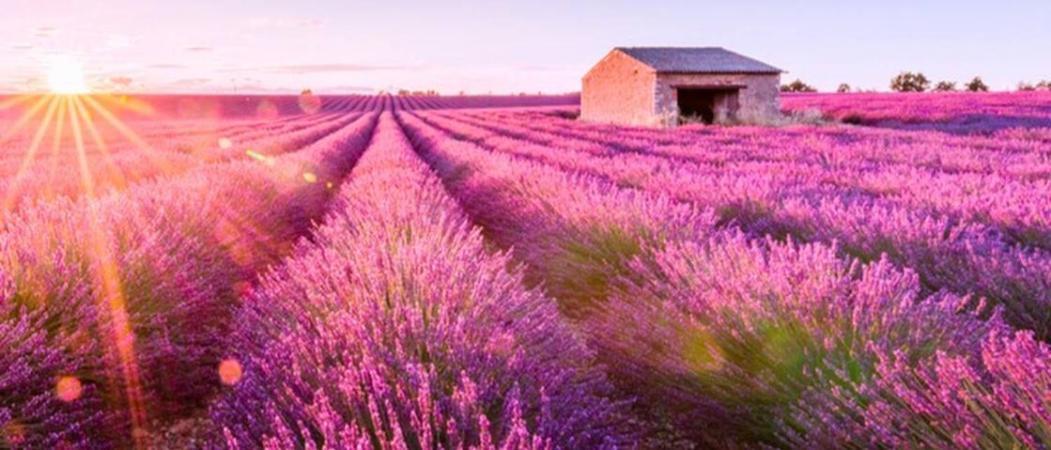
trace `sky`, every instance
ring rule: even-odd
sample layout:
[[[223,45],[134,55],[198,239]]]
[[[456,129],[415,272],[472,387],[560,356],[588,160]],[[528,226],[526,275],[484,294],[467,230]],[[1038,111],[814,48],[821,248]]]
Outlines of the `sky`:
[[[721,46],[785,69],[784,80],[800,79],[825,91],[844,83],[862,89],[887,90],[890,78],[902,70],[921,71],[931,79],[964,82],[978,74],[994,89],[1013,89],[1019,81],[1051,80],[1051,0],[1018,0],[1010,2],[960,1],[738,1],[508,0],[417,1],[301,0],[295,1],[205,0],[0,0],[0,92],[46,90],[47,70],[58,61],[76,61],[93,89],[139,92],[256,92],[374,93],[383,90],[436,90],[443,93],[560,93],[580,90],[580,77],[614,46]]]

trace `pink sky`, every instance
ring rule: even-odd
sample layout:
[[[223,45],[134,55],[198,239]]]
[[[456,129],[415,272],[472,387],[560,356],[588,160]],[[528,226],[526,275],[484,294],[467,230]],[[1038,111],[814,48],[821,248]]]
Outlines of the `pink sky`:
[[[397,89],[435,89],[445,93],[569,92],[579,89],[579,77],[611,48],[620,45],[722,46],[789,70],[788,79],[797,77],[828,91],[844,81],[856,87],[886,90],[888,80],[900,70],[923,70],[931,79],[961,81],[980,74],[994,89],[1012,88],[1017,82],[1051,78],[1051,59],[1042,57],[1051,38],[1051,1],[1022,0],[1007,7],[995,7],[977,0],[934,0],[920,4],[903,0],[859,3],[818,0],[801,4],[770,0],[737,3],[673,0],[647,2],[624,0],[535,0],[530,2],[467,0],[448,2],[333,0],[274,1],[220,0],[5,0],[0,25],[0,91],[44,90],[44,71],[51,57],[78,59],[93,88],[159,92],[296,92],[307,87],[319,92],[368,92]]]

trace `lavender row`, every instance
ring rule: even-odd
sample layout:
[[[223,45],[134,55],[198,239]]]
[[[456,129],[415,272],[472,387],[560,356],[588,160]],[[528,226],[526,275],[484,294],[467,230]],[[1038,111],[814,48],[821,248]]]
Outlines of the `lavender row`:
[[[293,129],[265,130],[225,141],[213,140],[208,144],[186,142],[178,143],[175,151],[152,147],[110,154],[83,155],[76,149],[64,149],[71,161],[48,159],[41,161],[29,161],[27,166],[18,168],[20,175],[14,174],[0,181],[0,197],[7,212],[19,208],[22,204],[43,201],[60,197],[76,198],[88,194],[90,190],[100,193],[110,190],[122,190],[138,181],[177,176],[208,163],[250,158],[263,159],[298,149],[320,139],[352,121],[356,116],[326,118],[298,125]]]
[[[770,446],[898,446],[918,442],[934,447],[964,446],[984,439],[999,444],[1045,442],[1048,417],[1039,394],[1047,382],[1048,348],[1026,331],[1011,335],[998,313],[967,312],[970,299],[943,293],[922,297],[918,276],[882,260],[866,264],[838,257],[835,246],[753,241],[734,231],[699,233],[670,220],[653,229],[623,229],[616,214],[597,224],[578,217],[608,212],[588,198],[584,175],[566,173],[531,161],[490,152],[471,143],[452,139],[412,115],[401,115],[412,137],[450,189],[466,206],[490,199],[470,213],[498,243],[514,246],[516,256],[543,276],[544,287],[561,301],[586,302],[593,305],[577,317],[617,385],[639,397],[640,422],[650,424],[645,445]],[[970,381],[978,377],[1004,394],[977,396]],[[540,186],[558,185],[561,196],[554,197]],[[959,374],[947,374],[940,368],[955,363]],[[930,424],[926,430],[901,424]]]
[[[475,220],[486,228],[493,239],[507,248],[521,242],[536,241],[535,245],[516,247],[516,255],[536,270],[527,277],[535,283],[559,274],[561,270],[579,263],[588,264],[605,259],[625,262],[639,250],[639,243],[629,242],[636,236],[648,236],[655,242],[672,236],[685,237],[710,234],[715,228],[715,218],[711,211],[678,202],[666,196],[618,186],[600,178],[580,173],[567,173],[545,165],[487,151],[470,142],[451,139],[414,114],[399,114],[414,142],[423,148],[442,148],[442,154],[424,154],[425,158],[443,178],[455,180],[456,196]],[[564,279],[565,288],[556,283],[545,286],[571,314],[579,308],[587,308],[587,298],[602,297],[607,274],[601,271]],[[610,254],[587,255],[588,246],[596,246]],[[581,255],[565,254],[564,249],[580,244]],[[539,243],[558,238],[559,244],[547,246]]]
[[[1051,250],[1051,212],[1041,200],[1051,195],[1051,146],[1044,142],[1022,139],[953,138],[951,144],[941,134],[932,139],[916,139],[920,134],[876,130],[809,127],[783,130],[749,127],[669,133],[637,130],[636,135],[650,137],[634,142],[624,137],[633,131],[618,127],[576,123],[534,114],[504,116],[499,122],[503,129],[522,127],[514,136],[544,144],[605,153],[625,151],[672,158],[670,162],[691,161],[697,163],[696,171],[722,180],[748,176],[769,185],[778,185],[798,179],[849,190],[861,195],[892,201],[910,209],[921,209],[994,226],[1015,242]],[[677,141],[673,145],[651,144],[662,140]]]
[[[300,151],[276,157],[266,163],[243,161],[209,165],[175,178],[139,184],[126,191],[95,198],[49,202],[21,210],[5,222],[0,237],[0,268],[8,282],[0,306],[5,311],[2,328],[17,345],[2,348],[0,359],[22,370],[6,370],[0,378],[0,416],[21,433],[23,445],[52,447],[63,442],[79,447],[142,445],[151,422],[180,418],[198,409],[219,384],[216,372],[222,353],[222,340],[232,326],[232,309],[257,272],[289,252],[293,241],[308,231],[312,220],[322,216],[330,189],[348,171],[367,142],[375,117],[366,116]],[[52,415],[56,421],[38,420]]]
[[[60,129],[66,141],[73,140],[72,122],[75,118],[82,123],[83,134],[87,136],[97,134],[106,145],[106,150],[110,153],[137,148],[134,143],[128,142],[130,133],[143,141],[161,147],[175,143],[205,139],[213,141],[215,136],[226,136],[270,130],[274,131],[296,123],[306,124],[316,119],[306,116],[289,116],[284,118],[245,120],[232,119],[198,118],[183,120],[141,120],[125,121],[119,118],[119,111],[112,111],[104,107],[99,112],[86,100],[79,100],[76,104],[68,100],[63,108],[56,106],[50,120],[45,120],[47,108],[34,109],[30,107],[23,108],[22,114],[30,116],[6,121],[7,129],[0,140],[0,160],[19,160],[25,153],[37,133],[44,127],[47,134],[45,145],[49,144]],[[101,150],[95,140],[88,138],[84,149],[90,156]]]
[[[531,135],[539,134],[565,141],[597,144],[617,150],[668,156],[701,163],[718,163],[739,160],[778,161],[810,163],[861,162],[904,164],[949,172],[999,173],[1009,176],[1034,178],[1048,173],[1048,162],[1040,155],[1047,152],[1046,142],[1034,137],[1039,129],[996,137],[947,135],[939,133],[909,132],[874,128],[833,126],[789,126],[770,128],[749,126],[719,127],[684,126],[673,132],[664,132],[646,128],[634,128],[593,123],[576,122],[567,127],[564,115],[532,111],[506,112],[495,111],[492,115],[480,112],[456,114],[449,116],[468,117],[481,121],[494,118],[506,128],[516,128]]]
[[[209,153],[218,153],[221,141],[227,143],[249,142],[286,133],[301,133],[307,129],[322,126],[344,118],[337,115],[320,116],[300,116],[295,120],[258,124],[248,127],[233,127],[219,132],[209,129],[202,129],[177,133],[164,133],[151,136],[133,132],[111,134],[89,127],[82,121],[78,124],[81,146],[77,147],[77,136],[73,131],[72,120],[63,126],[63,134],[53,129],[47,129],[36,152],[30,153],[30,143],[23,143],[17,150],[17,155],[0,161],[0,174],[6,177],[15,174],[27,161],[39,167],[49,164],[60,166],[78,164],[78,159],[82,154],[91,162],[97,159],[112,159],[129,158],[141,153],[170,154],[187,154],[204,157]]]
[[[231,342],[232,358],[243,366],[245,376],[211,409],[214,422],[223,429],[228,448],[355,447],[494,448],[594,448],[622,443],[618,405],[604,397],[610,387],[592,364],[592,355],[563,321],[553,301],[534,290],[524,289],[518,271],[508,271],[509,257],[489,252],[479,233],[415,153],[390,114],[382,116],[372,141],[324,222],[290,260],[266,276],[262,284],[238,315],[241,326]]]
[[[1022,128],[1045,129],[1051,127],[1051,117],[1046,106],[1051,99],[1051,95],[1045,92],[1016,92],[1012,93],[987,93],[972,95],[968,93],[880,94],[859,94],[841,95],[807,94],[782,96],[783,110],[794,113],[815,111],[832,120],[911,130],[929,130],[960,134],[1002,134],[1006,131]]]
[[[928,292],[947,289],[963,294],[975,293],[1005,306],[1009,321],[1019,327],[1034,330],[1042,340],[1051,336],[1051,257],[1046,252],[1011,246],[998,236],[997,230],[970,223],[959,223],[951,218],[905,208],[879,200],[831,189],[822,189],[803,177],[795,178],[778,173],[784,184],[780,186],[764,185],[741,173],[716,177],[686,162],[673,163],[661,158],[634,154],[603,155],[557,146],[545,146],[505,137],[474,125],[427,115],[429,120],[458,135],[472,140],[490,149],[526,157],[570,171],[592,174],[621,185],[629,185],[695,204],[715,208],[723,222],[732,222],[757,235],[791,236],[805,242],[838,242],[846,253],[867,260],[877,260],[886,254],[894,263],[917,271]],[[749,193],[744,199],[725,191],[735,189]],[[727,178],[734,178],[738,184],[727,186]]]
[[[835,249],[821,245],[750,241],[738,234],[700,242],[674,242],[648,259],[635,260],[633,277],[620,280],[607,308],[596,315],[589,326],[599,353],[627,368],[619,373],[633,383],[648,387],[642,395],[665,406],[688,440],[714,446],[760,445],[796,448],[896,448],[914,446],[929,448],[1038,448],[1051,442],[1046,432],[1051,419],[1042,396],[1050,382],[1046,370],[1051,364],[1051,349],[1028,332],[1011,333],[995,311],[989,320],[967,307],[969,299],[946,294],[921,297],[917,275],[895,268],[885,260],[864,265],[836,257]]]

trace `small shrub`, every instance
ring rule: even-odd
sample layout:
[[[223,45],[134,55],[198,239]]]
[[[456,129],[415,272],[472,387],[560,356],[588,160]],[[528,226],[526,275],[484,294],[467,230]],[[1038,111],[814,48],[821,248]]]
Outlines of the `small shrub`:
[[[976,77],[966,84],[965,87],[968,92],[988,92],[989,90],[988,86],[985,84],[981,78],[976,76]]]
[[[780,87],[781,92],[800,93],[808,93],[817,92],[817,89],[807,84],[799,79],[793,81]]]
[[[949,81],[939,81],[935,86],[933,90],[939,92],[955,92],[957,89],[956,83]]]
[[[897,92],[924,92],[929,88],[930,82],[923,73],[916,72],[918,73],[908,72],[902,72],[891,80],[890,88]]]

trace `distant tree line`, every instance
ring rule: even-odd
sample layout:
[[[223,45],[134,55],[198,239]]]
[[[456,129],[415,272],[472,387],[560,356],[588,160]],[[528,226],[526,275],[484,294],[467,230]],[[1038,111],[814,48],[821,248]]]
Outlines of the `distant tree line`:
[[[1022,92],[1035,91],[1051,91],[1051,80],[1043,80],[1034,84],[1025,82],[1020,82],[1018,85],[1017,90]]]
[[[958,87],[957,82],[945,80],[933,82],[921,72],[904,71],[892,78],[890,84],[891,90],[897,92],[955,92],[960,90],[968,92],[988,92],[990,88],[979,75],[967,82],[962,84],[962,89]],[[788,93],[804,93],[817,92],[817,89],[800,79],[797,79],[789,83],[780,85],[780,91]],[[1035,83],[1020,82],[1017,91],[1037,91],[1044,90],[1051,91],[1051,80],[1045,80]],[[840,83],[834,92],[838,93],[861,92],[860,90],[855,90],[850,84]]]
[[[933,85],[933,89],[931,89],[931,82],[923,73],[906,71],[899,74],[891,80],[890,87],[894,92],[925,92],[929,90],[937,92],[952,92],[957,91],[957,86],[955,82],[949,81],[939,81]],[[976,76],[971,80],[963,85],[964,90],[970,92],[986,92],[990,89],[984,82],[981,77]]]
[[[787,84],[780,85],[780,91],[783,92],[800,93],[817,92],[817,89],[805,83],[801,79],[797,79]]]

